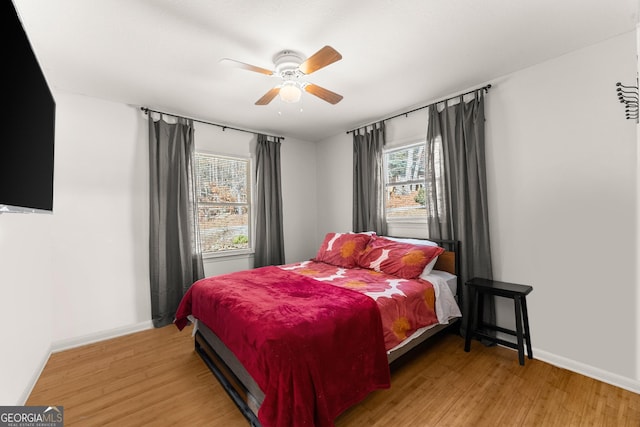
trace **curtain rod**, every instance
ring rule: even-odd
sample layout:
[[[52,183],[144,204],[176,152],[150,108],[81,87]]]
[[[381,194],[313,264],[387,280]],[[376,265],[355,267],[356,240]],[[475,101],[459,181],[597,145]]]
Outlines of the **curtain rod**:
[[[222,128],[224,132],[224,130],[229,129],[249,133],[256,135],[260,134],[260,132],[253,131],[220,124],[197,119],[189,117],[181,116],[176,114],[155,110],[145,107],[139,107],[146,115],[150,112],[172,116],[178,118],[182,118],[192,120],[196,122],[216,126]],[[275,138],[280,140],[284,140],[285,138],[281,136],[277,136],[265,134],[268,138],[269,137]]]
[[[355,129],[350,130],[346,132],[348,134],[367,126],[375,123],[382,122],[396,118],[402,116],[408,116],[408,114],[427,108],[431,106],[457,98],[463,96],[473,93],[479,90],[484,90],[486,93],[491,87],[491,83],[484,86],[473,90],[472,90],[453,96],[433,102],[427,105],[413,109],[412,110],[394,115],[360,127]]]

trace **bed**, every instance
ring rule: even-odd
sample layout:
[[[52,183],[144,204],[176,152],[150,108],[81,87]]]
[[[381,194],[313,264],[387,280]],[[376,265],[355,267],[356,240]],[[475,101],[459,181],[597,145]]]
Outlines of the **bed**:
[[[461,314],[456,300],[461,294],[460,279],[454,274],[459,270],[458,241],[430,241],[377,236],[373,233],[327,233],[315,258],[303,262],[259,268],[202,279],[192,285],[179,304],[174,324],[180,329],[194,321],[194,347],[252,426],[332,426],[336,417],[375,390],[390,387],[390,364],[435,334],[456,326]]]

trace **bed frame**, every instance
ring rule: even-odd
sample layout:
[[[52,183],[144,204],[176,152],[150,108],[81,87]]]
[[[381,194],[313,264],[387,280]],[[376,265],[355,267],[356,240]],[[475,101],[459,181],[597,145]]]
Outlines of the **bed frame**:
[[[231,351],[208,327],[201,322],[197,322],[194,334],[195,351],[197,352],[248,421],[251,427],[262,427],[257,417],[258,410],[264,398],[264,394],[257,384]],[[409,352],[430,338],[444,331],[459,328],[459,318],[455,318],[446,325],[439,324],[427,330],[407,343],[388,352],[388,359],[390,364]],[[431,240],[447,250],[440,255],[434,269],[445,271],[454,274],[460,271],[460,242],[451,240]],[[462,299],[462,280],[458,274],[457,285],[457,298],[459,306]]]

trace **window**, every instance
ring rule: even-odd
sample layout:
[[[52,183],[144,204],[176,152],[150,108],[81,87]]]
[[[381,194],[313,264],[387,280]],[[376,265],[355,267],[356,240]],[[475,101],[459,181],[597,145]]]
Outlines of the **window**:
[[[425,197],[425,143],[422,142],[398,148],[386,150],[384,154],[385,186],[385,209],[387,221],[414,219],[422,220],[426,218]]]
[[[251,165],[249,159],[220,156],[200,153],[196,153],[196,174],[198,217],[201,241],[201,249],[204,254],[214,254],[221,255],[242,252],[247,252],[252,248],[251,221],[251,181],[250,177]]]

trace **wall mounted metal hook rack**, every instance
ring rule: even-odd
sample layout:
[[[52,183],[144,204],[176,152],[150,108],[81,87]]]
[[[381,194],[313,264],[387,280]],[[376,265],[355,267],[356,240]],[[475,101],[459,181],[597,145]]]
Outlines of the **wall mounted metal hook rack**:
[[[638,124],[639,120],[639,103],[640,99],[639,95],[638,84],[636,80],[636,86],[628,86],[624,85],[620,82],[616,82],[616,91],[618,99],[621,103],[625,105],[625,115],[626,119],[634,119]]]

